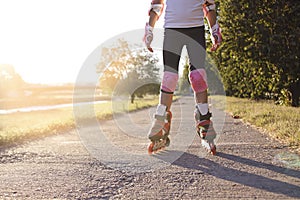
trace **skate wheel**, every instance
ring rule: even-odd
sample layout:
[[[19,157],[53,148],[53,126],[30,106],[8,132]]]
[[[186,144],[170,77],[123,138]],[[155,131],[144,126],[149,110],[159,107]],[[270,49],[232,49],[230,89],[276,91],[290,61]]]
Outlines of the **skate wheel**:
[[[216,155],[217,154],[216,147],[217,146],[213,146],[211,149],[211,153],[212,155]]]
[[[165,147],[162,147],[159,149],[158,150],[157,152],[165,150]]]
[[[153,152],[154,145],[153,141],[148,147],[148,154],[152,154],[154,151]]]

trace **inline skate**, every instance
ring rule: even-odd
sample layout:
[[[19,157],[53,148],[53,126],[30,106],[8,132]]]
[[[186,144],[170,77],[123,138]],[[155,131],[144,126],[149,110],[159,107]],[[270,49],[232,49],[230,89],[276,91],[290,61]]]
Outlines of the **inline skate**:
[[[199,136],[200,137],[202,146],[210,153],[213,155],[216,155],[216,146],[214,142],[214,140],[216,137],[216,133],[213,127],[213,124],[211,120],[209,119],[213,116],[212,115],[209,111],[206,115],[202,115],[199,110],[197,106],[194,112],[197,133]]]
[[[150,145],[148,147],[148,152],[149,154],[156,153],[161,150],[162,150],[170,145],[169,132],[170,132],[172,115],[171,111],[166,111],[166,106],[162,105],[157,106],[157,111],[154,117],[154,121],[148,135],[148,137],[151,141]]]

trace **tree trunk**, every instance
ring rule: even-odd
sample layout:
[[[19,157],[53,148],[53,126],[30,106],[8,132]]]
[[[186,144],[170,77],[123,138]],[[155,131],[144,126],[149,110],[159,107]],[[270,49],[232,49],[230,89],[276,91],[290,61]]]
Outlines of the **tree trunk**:
[[[292,106],[295,107],[299,107],[300,89],[300,82],[299,80],[296,82],[292,83],[290,87],[290,91],[292,95]]]
[[[131,96],[131,102],[133,105],[135,97],[135,96],[134,92]]]

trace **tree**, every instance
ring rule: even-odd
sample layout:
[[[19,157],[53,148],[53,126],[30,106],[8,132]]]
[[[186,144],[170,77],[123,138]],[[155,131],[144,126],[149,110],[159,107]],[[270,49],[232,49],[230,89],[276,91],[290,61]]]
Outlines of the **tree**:
[[[14,67],[10,65],[0,65],[0,97],[5,97],[11,92],[16,92],[22,88],[23,87],[25,83],[24,81],[18,73],[16,73]]]
[[[190,88],[189,77],[189,59],[187,55],[185,58],[185,60],[183,68],[183,73],[179,80],[179,87],[178,87],[180,95],[181,94],[189,94],[190,92],[190,90],[191,86]]]
[[[299,83],[300,71],[299,62],[300,18],[300,4],[290,0],[276,1],[278,0],[247,1],[245,0],[228,0],[224,1],[219,1],[219,11],[221,14],[219,21],[221,25],[224,39],[223,44],[214,57],[222,76],[225,88],[228,95],[257,99],[262,99],[267,98],[272,99],[296,106],[299,106]]]
[[[100,85],[101,88],[111,92],[118,95],[129,95],[131,98],[131,102],[133,103],[136,96],[142,97],[146,94],[159,94],[159,87],[157,87],[159,84],[159,69],[156,65],[158,61],[158,59],[143,48],[133,47],[128,44],[125,40],[118,40],[118,44],[116,46],[108,48],[104,48],[102,51],[101,60],[97,67],[99,72],[101,72]]]

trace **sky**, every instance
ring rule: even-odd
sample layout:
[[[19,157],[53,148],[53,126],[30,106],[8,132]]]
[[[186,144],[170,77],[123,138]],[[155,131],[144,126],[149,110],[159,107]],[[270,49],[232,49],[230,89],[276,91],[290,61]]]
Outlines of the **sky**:
[[[144,29],[145,24],[148,19],[148,11],[151,0],[132,0],[130,1],[118,0],[18,0],[0,0],[0,64],[8,64],[14,66],[15,70],[26,82],[50,84],[75,82],[78,73],[84,62],[87,58],[99,45],[117,35],[137,29]],[[156,26],[156,28],[162,28],[163,20],[162,16]]]

